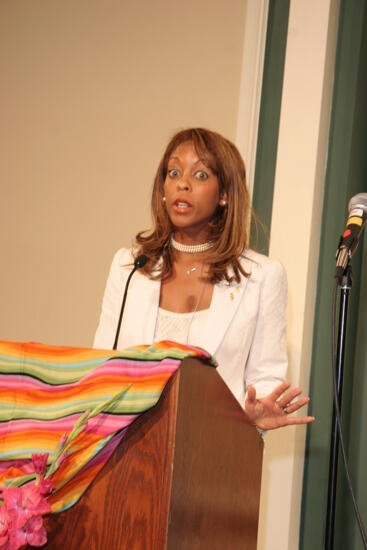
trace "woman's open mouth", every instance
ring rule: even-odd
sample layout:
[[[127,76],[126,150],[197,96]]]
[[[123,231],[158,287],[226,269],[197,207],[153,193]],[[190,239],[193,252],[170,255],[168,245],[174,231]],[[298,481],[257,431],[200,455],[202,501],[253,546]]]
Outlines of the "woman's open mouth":
[[[185,212],[186,212],[193,207],[192,206],[188,201],[180,199],[176,199],[178,200],[174,201],[173,206],[175,211],[180,213]]]

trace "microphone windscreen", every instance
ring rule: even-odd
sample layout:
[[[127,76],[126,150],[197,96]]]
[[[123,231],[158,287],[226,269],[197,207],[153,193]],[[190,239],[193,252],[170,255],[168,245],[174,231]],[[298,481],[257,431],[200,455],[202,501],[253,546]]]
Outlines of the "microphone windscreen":
[[[351,198],[348,205],[348,211],[350,212],[352,209],[359,208],[363,210],[366,215],[367,213],[367,193],[359,193]]]
[[[134,263],[134,266],[137,268],[143,268],[146,263],[148,259],[146,255],[139,255],[136,259]]]

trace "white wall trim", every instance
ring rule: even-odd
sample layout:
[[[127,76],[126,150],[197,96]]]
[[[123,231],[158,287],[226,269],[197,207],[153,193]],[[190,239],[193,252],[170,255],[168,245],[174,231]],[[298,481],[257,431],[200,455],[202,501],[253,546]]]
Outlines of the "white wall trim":
[[[245,21],[243,56],[239,99],[238,116],[236,136],[236,144],[246,163],[248,187],[251,195],[253,190],[258,132],[258,127],[261,96],[268,16],[269,0],[247,0],[246,6]]]

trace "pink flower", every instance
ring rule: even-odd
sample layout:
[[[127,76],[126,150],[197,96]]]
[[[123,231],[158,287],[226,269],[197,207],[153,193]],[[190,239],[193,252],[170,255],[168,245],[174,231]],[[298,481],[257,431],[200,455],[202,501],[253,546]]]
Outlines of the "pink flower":
[[[33,484],[29,484],[23,487],[5,488],[2,489],[4,505],[12,521],[12,525],[16,528],[22,528],[31,517],[35,516],[40,516],[49,513],[51,509],[50,505],[47,501],[41,494],[39,488]]]
[[[13,529],[10,533],[9,546],[7,550],[17,550],[26,544],[26,536],[25,532],[22,528],[20,529]]]
[[[59,467],[62,465],[62,464],[67,458],[69,456],[67,452],[65,451],[63,451],[60,455],[57,461],[58,468]]]
[[[11,520],[9,515],[4,505],[0,505],[0,547],[1,549],[8,543],[9,539],[9,529]]]
[[[29,544],[33,546],[40,546],[44,545],[47,541],[47,534],[45,529],[43,525],[43,521],[41,515],[37,515],[32,517],[26,522],[22,528],[14,530],[12,533],[11,539],[12,545],[13,543],[12,549],[16,550],[25,544]]]
[[[16,523],[22,525],[26,522],[26,516],[27,514],[22,506],[22,495],[20,487],[8,488],[4,487],[2,490],[2,497],[4,501],[4,506],[7,512],[11,519],[12,524]]]
[[[44,497],[49,495],[55,490],[55,486],[52,481],[48,478],[46,479],[42,477],[41,477],[37,486],[39,490],[41,495]]]
[[[8,488],[6,487],[1,489],[4,503],[0,508],[0,550],[16,550],[25,544],[29,544],[33,546],[41,546],[46,543],[47,539],[46,531],[43,525],[42,515],[49,513],[51,509],[50,505],[44,497],[43,491],[47,492],[54,489],[51,481],[41,478],[40,483],[38,486],[33,483],[20,487]]]
[[[33,546],[40,546],[44,545],[47,541],[47,534],[43,524],[42,516],[35,516],[27,522],[26,528],[27,528],[26,536],[27,540],[27,543]]]
[[[39,454],[32,454],[32,460],[34,467],[35,472],[40,475],[44,475],[46,471],[47,462],[49,454],[50,453],[41,453]]]
[[[40,491],[39,487],[33,484],[29,484],[20,488],[22,492],[22,506],[28,510],[31,515],[43,515],[49,513],[51,510],[50,504],[47,501],[42,495]]]

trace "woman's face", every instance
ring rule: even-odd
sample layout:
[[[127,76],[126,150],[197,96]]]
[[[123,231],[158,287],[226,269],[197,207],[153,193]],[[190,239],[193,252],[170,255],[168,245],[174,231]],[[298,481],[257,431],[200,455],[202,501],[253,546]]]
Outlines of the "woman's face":
[[[173,152],[168,163],[167,175],[164,184],[164,192],[166,208],[170,219],[175,229],[175,236],[181,236],[184,240],[188,237],[198,242],[205,242],[208,232],[208,222],[212,219],[221,198],[226,198],[220,196],[218,178],[212,171],[198,156],[192,142],[181,143]]]

